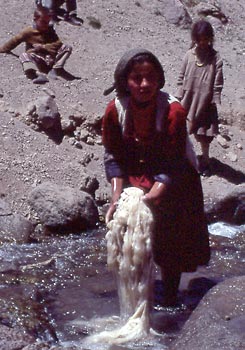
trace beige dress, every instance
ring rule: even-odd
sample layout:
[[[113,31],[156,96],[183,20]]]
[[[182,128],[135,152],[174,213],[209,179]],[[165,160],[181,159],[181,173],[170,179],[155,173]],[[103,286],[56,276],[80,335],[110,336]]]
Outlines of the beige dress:
[[[188,112],[187,120],[188,122],[188,130],[190,134],[204,135],[212,137],[218,133],[218,117],[216,105],[221,103],[221,93],[223,86],[223,73],[222,69],[223,63],[218,52],[211,48],[209,52],[202,63],[198,62],[195,52],[195,48],[188,50],[184,57],[177,84],[178,88],[177,96],[180,100],[182,105]]]

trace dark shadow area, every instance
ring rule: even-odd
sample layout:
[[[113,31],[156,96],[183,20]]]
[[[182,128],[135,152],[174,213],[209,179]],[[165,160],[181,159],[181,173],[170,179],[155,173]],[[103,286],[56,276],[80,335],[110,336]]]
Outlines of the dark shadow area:
[[[197,306],[200,302],[204,295],[213,287],[218,283],[213,280],[203,277],[191,279],[187,290],[181,291],[178,294],[178,304],[174,307],[167,307],[161,306],[164,294],[164,284],[159,280],[155,280],[154,291],[153,311],[152,318],[152,323],[153,329],[160,333],[166,333],[170,336],[180,331],[184,324],[190,316],[192,312]]]
[[[59,77],[60,77],[68,81],[79,80],[81,80],[81,77],[75,76],[64,69],[61,69],[63,70],[59,73]]]
[[[206,293],[217,284],[217,281],[212,280],[205,277],[198,277],[200,278],[195,278],[191,280],[190,280],[187,291],[183,292],[185,293],[180,293],[180,300],[190,309],[194,310],[197,306]]]
[[[179,303],[176,307],[166,307],[161,305],[163,300],[164,294],[164,286],[161,280],[156,280],[154,286],[153,311],[151,315],[151,324],[153,329],[160,334],[164,334],[168,336],[170,340],[176,336],[180,331],[184,324],[191,314],[192,310],[188,309],[185,305]],[[165,341],[168,343],[168,339],[166,337]]]
[[[210,163],[211,169],[211,175],[216,175],[223,178],[232,183],[236,185],[240,184],[245,183],[245,173],[242,172],[234,169],[228,165],[223,163],[220,161],[214,158],[211,158],[211,165]]]
[[[200,278],[195,278],[189,281],[188,289],[184,291],[180,291],[178,294],[178,303],[177,308],[182,305],[186,306],[192,310],[196,307],[205,294],[213,287],[217,284],[217,282],[204,277],[198,277]],[[162,281],[160,280],[156,280],[154,286],[154,305],[161,305],[164,295],[164,285]]]
[[[61,144],[64,136],[63,130],[62,129],[60,119],[55,125],[53,128],[47,129],[40,129],[45,132],[48,137],[58,145]]]

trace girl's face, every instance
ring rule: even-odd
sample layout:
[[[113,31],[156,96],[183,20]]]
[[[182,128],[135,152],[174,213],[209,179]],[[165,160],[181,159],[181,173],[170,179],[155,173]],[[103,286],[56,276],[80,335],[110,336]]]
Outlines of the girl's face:
[[[156,95],[159,89],[159,78],[158,73],[154,65],[147,61],[140,63],[135,63],[131,71],[128,75],[127,82],[127,87],[131,95],[136,102],[141,103],[146,103],[151,101]]]
[[[197,42],[197,46],[202,49],[206,49],[209,48],[211,40],[208,36],[202,35],[201,35],[198,40]]]

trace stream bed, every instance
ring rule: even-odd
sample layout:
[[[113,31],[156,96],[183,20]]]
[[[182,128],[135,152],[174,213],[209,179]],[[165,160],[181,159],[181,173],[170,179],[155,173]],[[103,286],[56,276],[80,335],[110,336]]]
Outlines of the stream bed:
[[[0,323],[10,326],[21,326],[38,339],[61,344],[65,347],[72,344],[79,346],[89,334],[110,328],[110,323],[119,316],[119,306],[115,280],[113,275],[107,270],[106,263],[107,251],[106,253],[105,228],[102,226],[95,230],[79,235],[58,236],[48,237],[40,243],[33,243],[20,245],[12,244],[3,244],[0,248]],[[234,227],[220,223],[210,226],[212,256],[208,266],[199,268],[197,272],[182,275],[179,297],[180,301],[180,307],[176,309],[161,307],[160,303],[163,292],[163,288],[157,266],[156,273],[153,307],[151,319],[152,327],[156,333],[140,344],[131,344],[129,349],[167,349],[169,344],[177,337],[183,325],[206,292],[217,283],[231,277],[244,275],[245,247],[245,225]],[[110,347],[102,344],[95,344],[85,348],[98,350],[111,349],[128,349],[127,347],[115,346]]]

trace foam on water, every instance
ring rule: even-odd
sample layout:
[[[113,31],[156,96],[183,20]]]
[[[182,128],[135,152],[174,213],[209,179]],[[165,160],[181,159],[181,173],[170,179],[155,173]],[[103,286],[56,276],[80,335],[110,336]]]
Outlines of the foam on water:
[[[212,235],[216,235],[225,237],[229,238],[233,238],[240,233],[245,232],[245,225],[231,225],[227,223],[223,222],[215,222],[217,223],[210,224],[208,227],[209,231]]]

